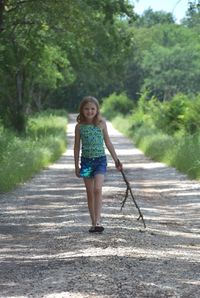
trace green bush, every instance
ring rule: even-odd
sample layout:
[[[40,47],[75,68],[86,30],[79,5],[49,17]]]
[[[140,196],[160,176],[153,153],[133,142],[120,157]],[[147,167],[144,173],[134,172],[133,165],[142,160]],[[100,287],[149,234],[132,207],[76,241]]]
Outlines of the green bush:
[[[148,90],[145,90],[141,95],[137,103],[137,107],[135,108],[134,109],[132,115],[131,114],[132,120],[132,128],[133,130],[138,128],[144,125],[147,127],[150,127],[155,128],[159,117],[162,115],[162,107],[160,101],[159,101],[153,96],[154,97],[149,97]]]
[[[132,116],[132,126],[133,130],[138,128],[144,125],[149,126],[153,128],[155,127],[159,130],[166,134],[172,135],[183,134],[194,134],[199,131],[200,127],[200,95],[194,96],[190,96],[182,94],[177,94],[169,101],[161,102],[154,97],[149,98],[147,90],[141,94],[141,96],[136,107],[133,111]]]
[[[200,129],[200,93],[199,95],[192,97],[188,103],[187,109],[185,109],[184,120],[184,129],[187,134],[196,134]]]
[[[129,114],[132,110],[134,106],[134,105],[133,101],[130,100],[125,93],[122,93],[118,95],[115,93],[114,93],[109,96],[109,97],[102,99],[101,111],[104,116],[108,119],[111,119],[115,117],[119,114],[125,115]]]
[[[173,100],[163,102],[161,108],[161,112],[157,118],[157,120],[155,123],[156,126],[164,132],[168,134],[172,135],[178,131],[184,129],[184,116],[188,106],[189,100],[189,99],[186,95],[182,94],[177,94],[171,99]]]

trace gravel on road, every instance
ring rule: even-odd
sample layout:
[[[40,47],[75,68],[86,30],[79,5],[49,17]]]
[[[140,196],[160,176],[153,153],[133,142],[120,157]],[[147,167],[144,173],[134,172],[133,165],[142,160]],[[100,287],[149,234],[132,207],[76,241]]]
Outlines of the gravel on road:
[[[116,171],[110,156],[108,156],[108,169],[103,190],[103,205],[102,220],[106,230],[101,234],[89,234],[90,221],[87,208],[85,190],[82,180],[75,177],[73,159],[74,115],[70,115],[70,121],[68,127],[68,148],[65,154],[54,164],[43,170],[29,181],[8,193],[0,194],[1,211],[0,226],[0,297],[35,297],[52,298],[56,297],[89,298],[163,298],[167,297],[200,298],[200,183],[189,179],[174,169],[145,157],[142,152],[135,147],[132,142],[117,131],[108,122],[108,127],[112,141],[124,166],[124,170],[130,182],[136,200],[144,216],[147,227],[145,230],[141,220],[137,221],[138,213],[131,198],[127,199],[124,208],[120,211],[121,203],[125,194],[126,186],[120,173]]]

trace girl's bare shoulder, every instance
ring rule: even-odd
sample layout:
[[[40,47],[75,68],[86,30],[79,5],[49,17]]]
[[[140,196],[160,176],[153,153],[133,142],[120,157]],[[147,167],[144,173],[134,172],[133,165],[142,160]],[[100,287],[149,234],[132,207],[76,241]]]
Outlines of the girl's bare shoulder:
[[[77,123],[75,126],[75,130],[77,133],[80,129],[80,123]]]
[[[102,118],[99,125],[100,125],[101,128],[104,129],[106,128],[106,120],[103,118]]]
[[[78,127],[79,128],[82,124],[83,123],[77,122],[75,127]]]

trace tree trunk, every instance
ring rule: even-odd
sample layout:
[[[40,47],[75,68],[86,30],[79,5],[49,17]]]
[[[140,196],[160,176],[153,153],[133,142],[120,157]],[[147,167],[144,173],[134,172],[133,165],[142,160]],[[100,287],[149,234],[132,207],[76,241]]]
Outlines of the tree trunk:
[[[5,10],[5,0],[0,0],[0,32],[3,31],[4,27],[3,29],[3,14]]]
[[[13,128],[19,133],[23,133],[25,131],[26,125],[26,121],[25,108],[23,99],[24,95],[24,75],[23,71],[18,71],[16,75],[16,96],[15,103],[13,106],[14,108],[12,112],[12,120],[11,120]]]
[[[17,104],[18,102],[21,106],[22,102],[22,96],[23,90],[22,92],[23,86],[23,77],[21,72],[19,71],[18,70],[16,77],[16,83],[17,99]]]

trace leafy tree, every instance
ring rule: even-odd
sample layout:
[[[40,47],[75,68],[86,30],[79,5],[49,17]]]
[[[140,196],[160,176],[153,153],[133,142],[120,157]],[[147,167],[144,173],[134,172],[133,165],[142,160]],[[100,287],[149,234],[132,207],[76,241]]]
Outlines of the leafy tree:
[[[151,89],[151,95],[157,96],[161,100],[170,98],[178,92],[193,93],[199,93],[199,46],[200,42],[198,32],[177,24],[168,24],[166,25],[156,25],[150,28],[136,28],[133,26],[131,30],[134,37],[134,41],[132,45],[132,55],[129,54],[129,60],[127,64],[127,71],[124,77],[124,84],[126,92],[130,98],[138,99],[140,94],[143,89]]]
[[[193,1],[189,2],[189,7],[185,17],[182,22],[185,26],[186,25],[191,28],[195,28],[199,30],[197,31],[200,31],[200,1],[198,0],[197,1]]]
[[[54,82],[58,83],[61,79],[61,75],[62,71],[66,72],[66,66],[69,64],[66,58],[59,58],[55,59],[55,52],[59,49],[52,44],[51,37],[52,30],[48,30],[47,19],[48,13],[44,10],[49,1],[42,2],[40,7],[38,2],[34,4],[33,1],[15,1],[8,0],[4,2],[4,9],[3,20],[0,21],[3,25],[3,29],[1,39],[3,46],[1,49],[1,55],[3,63],[0,74],[2,84],[0,88],[0,93],[1,115],[6,125],[10,125],[19,131],[23,131],[25,127],[26,113],[28,106],[33,102],[34,98],[43,96],[45,89],[45,83],[43,78],[43,85],[41,88],[41,77],[44,78],[46,74],[43,58],[49,59],[49,74]],[[54,52],[54,56],[46,49],[51,47],[51,52]],[[61,68],[61,59],[63,64]],[[41,14],[37,13],[41,10]],[[47,46],[44,44],[50,44]]]
[[[159,98],[164,100],[173,97],[176,93],[180,92],[188,94],[189,93],[196,93],[200,92],[199,80],[200,74],[200,49],[199,45],[193,45],[195,44],[182,48],[178,45],[171,48],[159,47],[154,45],[151,49],[151,51],[146,52],[144,58],[143,63],[143,67],[145,75],[144,83],[144,87],[149,89]]]
[[[148,27],[148,28],[158,24],[171,24],[175,23],[173,16],[171,13],[168,13],[164,11],[154,11],[150,8],[146,10],[145,10],[142,16],[138,16],[138,18],[136,22],[136,26],[141,27]]]
[[[14,126],[18,131],[23,131],[25,123],[27,111],[34,106],[41,107],[45,98],[49,97],[55,89],[61,86],[69,86],[74,80],[79,89],[86,85],[85,89],[90,90],[94,90],[99,84],[99,89],[104,87],[107,78],[112,77],[118,63],[125,48],[128,47],[129,37],[116,16],[132,18],[133,14],[132,7],[126,0],[109,1],[105,0],[103,1],[81,0],[77,1],[63,0],[56,1],[50,0],[37,1],[29,0],[1,0],[0,5],[0,27],[2,32],[0,39],[1,44],[0,51],[0,63],[3,64],[0,71],[0,77],[3,82],[0,88],[0,94],[1,116],[5,124]]]

